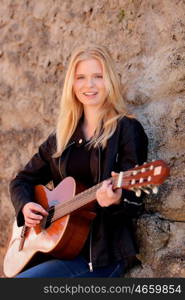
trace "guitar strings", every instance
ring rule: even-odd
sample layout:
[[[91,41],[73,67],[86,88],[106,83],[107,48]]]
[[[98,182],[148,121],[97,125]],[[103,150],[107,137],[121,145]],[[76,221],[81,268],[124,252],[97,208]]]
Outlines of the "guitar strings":
[[[48,210],[49,214],[47,218],[47,221],[51,221],[51,220],[55,221],[55,220],[68,214],[76,209],[77,209],[91,201],[96,199],[95,195],[92,193],[95,193],[97,189],[102,183],[103,182],[101,182],[96,185],[76,195],[72,198],[70,200],[64,201],[64,202],[54,206],[51,206]],[[127,177],[131,175],[134,170],[133,168],[132,170],[124,171],[123,173],[123,177],[125,185],[128,185],[131,179],[127,180]],[[119,176],[119,175],[116,176],[108,178],[109,179],[111,178],[113,183],[116,181]],[[149,167],[145,166],[145,172],[148,171],[150,171]],[[90,200],[86,198],[90,195],[92,195],[91,196]],[[59,214],[62,209],[62,214],[63,215]],[[142,171],[140,170],[136,170],[140,172]],[[53,212],[53,207],[54,209],[54,215]],[[52,212],[52,215],[49,213]]]
[[[94,187],[81,193],[76,195],[71,199],[55,206],[55,211],[53,216],[48,216],[47,220],[49,221],[53,219],[53,220],[57,218],[55,217],[62,217],[60,213],[60,211],[63,211],[63,216],[71,212],[71,209],[74,210],[80,207],[82,203],[84,205],[91,201],[87,200],[87,196],[91,195],[93,201],[94,196],[92,195],[96,192],[95,191],[97,188],[100,184],[99,183],[96,187],[96,189]],[[49,212],[53,212],[53,208],[52,207],[47,211]],[[66,208],[66,213],[65,211]]]
[[[68,214],[76,209],[77,209],[86,204],[94,199],[96,199],[92,192],[94,193],[97,189],[102,183],[103,182],[101,182],[96,185],[84,191],[79,194],[75,195],[72,199],[66,201],[55,206],[54,205],[55,210],[53,215],[53,207],[49,208],[48,212],[50,213],[50,211],[52,212],[52,216],[48,216],[47,220],[49,221],[53,219],[53,221],[59,218]],[[124,179],[128,177],[132,172],[134,170],[124,171]],[[113,183],[116,181],[119,176],[118,175],[114,177],[109,177],[112,179]],[[93,197],[91,196],[90,200],[88,199],[89,200],[86,199],[88,195],[92,193]],[[129,184],[130,180],[126,180],[124,181],[125,185]],[[63,215],[59,214],[61,210],[63,210]],[[145,173],[147,169],[148,171],[149,169],[150,168],[145,168]]]
[[[62,206],[62,208],[69,205],[74,202],[76,203],[77,198],[88,196],[89,193],[90,195],[93,191],[93,190],[97,189],[100,184],[100,182],[98,185],[94,186],[91,188],[80,193],[76,195],[72,198],[70,200],[66,200],[66,201],[55,206],[55,211],[59,210]],[[52,207],[51,210],[53,210]],[[51,209],[47,210],[50,211],[50,210]],[[76,197],[76,200],[75,199]]]
[[[47,220],[49,221],[53,219],[53,221],[68,214],[76,209],[77,209],[86,204],[94,199],[96,199],[92,192],[93,189],[97,188],[97,186],[101,184],[101,183],[96,186],[79,194],[78,194],[70,200],[63,202],[65,203],[61,203],[57,206],[57,210],[55,210],[54,215],[50,216],[48,216]],[[91,199],[87,201],[86,197],[87,199],[88,194],[92,194],[91,196]],[[125,181],[125,184],[128,184],[130,180],[126,180],[128,181]],[[48,210],[53,212],[53,209],[51,206],[51,209]],[[62,216],[60,212],[60,211],[62,210]],[[65,211],[66,207],[68,209]]]
[[[88,194],[93,192],[93,190],[97,190],[97,188],[103,183],[101,182],[96,185],[76,195],[71,199],[66,201],[63,203],[61,203],[55,206],[55,211],[61,208],[60,207],[60,206],[64,207],[66,203],[66,205],[67,205],[76,200],[74,200],[74,199],[84,195],[85,196],[89,195]],[[131,171],[125,171],[124,174],[126,178],[129,174],[130,176]],[[112,179],[113,180],[113,184],[117,179],[118,175],[117,176],[108,178],[108,179]],[[51,210],[53,210],[52,207]],[[50,211],[50,209],[47,210]]]
[[[102,183],[98,183],[98,184],[84,191],[79,194],[75,195],[72,199],[66,201],[55,206],[55,211],[53,216],[48,216],[47,220],[49,221],[53,219],[53,222],[58,216],[61,217],[61,213],[59,216],[59,214],[62,209],[63,213],[63,216],[71,212],[71,208],[73,212],[74,208],[78,208],[82,206],[81,204],[85,205],[86,204],[92,200],[95,199],[94,194],[98,188]],[[92,199],[87,201],[87,198],[90,194]],[[52,207],[47,211],[49,212],[53,212],[53,208]],[[68,209],[65,211],[66,207]]]
[[[99,184],[81,193],[76,195],[76,196],[69,200],[59,204],[55,206],[55,208],[54,215],[51,216],[51,215],[48,216],[47,221],[51,221],[51,220],[55,221],[55,220],[68,214],[78,208],[90,202],[94,199],[96,199],[95,195],[94,195],[97,189],[97,187],[102,183],[99,183]],[[90,193],[91,197],[90,201],[89,198],[87,201],[87,197]],[[50,211],[53,213],[53,209],[52,207],[47,211],[50,212]],[[129,181],[125,181],[125,184],[129,183]],[[62,216],[60,212],[61,212],[62,210]],[[93,191],[94,193],[91,192]],[[95,188],[96,186],[96,190]]]
[[[60,209],[61,205],[62,207],[66,207],[64,206],[67,205],[73,202],[73,201],[77,202],[75,201],[79,199],[74,200],[76,199],[74,198],[79,198],[80,196],[84,197],[82,196],[87,196],[89,194],[93,192],[93,190],[95,190],[103,183],[98,183],[98,184],[76,195],[71,199],[70,200],[66,200],[66,201],[55,206],[55,211],[59,209]],[[51,209],[47,210],[50,211],[50,210]]]

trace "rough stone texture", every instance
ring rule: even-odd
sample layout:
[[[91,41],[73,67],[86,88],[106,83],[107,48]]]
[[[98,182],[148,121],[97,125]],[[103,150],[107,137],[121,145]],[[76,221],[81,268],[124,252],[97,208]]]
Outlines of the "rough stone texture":
[[[15,174],[28,160],[34,153],[39,145],[53,129],[55,124],[65,71],[71,50],[85,41],[92,41],[104,44],[109,48],[116,63],[116,67],[121,79],[123,95],[130,109],[142,123],[149,137],[149,161],[153,159],[164,159],[169,165],[171,169],[171,177],[161,186],[157,195],[151,195],[146,197],[145,213],[139,218],[138,223],[137,235],[140,246],[140,254],[141,266],[134,267],[127,273],[126,277],[185,277],[185,241],[184,237],[185,223],[185,190],[184,186],[185,170],[185,0],[93,0],[41,0],[37,1],[1,0],[0,19],[0,90],[1,112],[0,121],[1,127],[0,170],[1,192],[0,203],[0,260],[2,261],[7,244],[14,212],[9,199],[8,184]]]
[[[185,223],[169,220],[164,219],[160,217],[156,214],[150,215],[145,213],[138,221],[137,237],[139,241],[140,245],[140,253],[138,257],[142,263],[142,266],[137,266],[128,272],[126,276],[130,277],[185,277],[185,239],[184,235],[185,229]]]

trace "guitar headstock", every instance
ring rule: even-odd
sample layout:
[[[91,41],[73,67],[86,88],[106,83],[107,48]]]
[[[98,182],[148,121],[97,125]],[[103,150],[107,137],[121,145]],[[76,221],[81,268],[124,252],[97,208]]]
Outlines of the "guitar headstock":
[[[158,186],[163,183],[168,176],[169,176],[170,170],[166,163],[162,160],[158,160],[147,163],[142,164],[144,165],[138,166],[134,166],[136,167],[125,172],[120,172],[118,176],[114,179],[114,184],[115,188],[121,188],[134,191],[138,197],[141,195],[141,191],[143,191],[148,194],[149,194],[151,189],[155,195],[158,191]]]

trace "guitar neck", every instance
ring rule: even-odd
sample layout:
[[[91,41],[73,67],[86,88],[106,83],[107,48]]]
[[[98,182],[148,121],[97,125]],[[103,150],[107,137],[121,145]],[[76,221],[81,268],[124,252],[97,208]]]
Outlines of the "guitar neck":
[[[150,163],[145,163],[141,166],[135,166],[135,168],[122,172],[110,178],[112,182],[112,189],[114,190],[118,188],[134,191],[138,198],[141,194],[141,190],[148,194],[150,193],[150,189],[155,193],[157,193],[157,186],[163,183],[165,179],[169,176],[169,168],[163,160],[157,160]],[[57,219],[69,214],[78,209],[91,202],[96,199],[96,193],[102,184],[102,181],[92,187],[76,195],[72,198],[65,201],[49,209],[53,216],[52,221],[58,220]]]
[[[100,187],[102,184],[102,182],[100,182],[92,187],[76,195],[71,199],[69,199],[60,204],[56,205],[54,208],[54,216],[52,217],[52,221],[54,221],[66,215],[71,213],[76,210],[93,201],[96,199],[96,192]],[[116,184],[118,176],[117,175],[113,177],[111,177],[111,178],[113,186],[113,190],[117,188]],[[128,171],[125,172],[123,172],[125,176],[131,173]]]

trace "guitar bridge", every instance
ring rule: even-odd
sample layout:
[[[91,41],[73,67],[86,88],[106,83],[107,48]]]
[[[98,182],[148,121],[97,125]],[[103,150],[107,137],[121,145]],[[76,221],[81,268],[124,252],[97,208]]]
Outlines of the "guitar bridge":
[[[42,220],[40,224],[41,228],[45,229],[49,227],[51,225],[53,216],[54,215],[55,207],[56,206],[52,206],[50,207],[48,212],[49,212],[48,216],[44,217]]]
[[[43,217],[43,218],[40,223],[40,227],[43,229],[47,228],[49,225],[48,224],[47,217]]]

